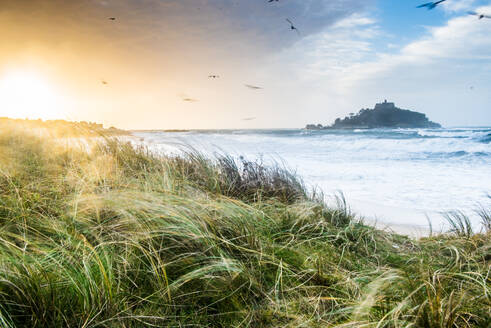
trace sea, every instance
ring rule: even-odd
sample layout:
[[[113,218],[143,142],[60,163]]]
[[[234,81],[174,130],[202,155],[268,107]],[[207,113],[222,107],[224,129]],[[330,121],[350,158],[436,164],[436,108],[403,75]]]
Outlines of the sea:
[[[491,127],[455,127],[436,129],[370,129],[348,130],[323,130],[319,131],[299,129],[253,130],[198,130],[182,132],[145,131],[133,132],[134,137],[154,151],[169,155],[178,154],[192,148],[211,156],[217,153],[244,157],[251,160],[260,160],[267,164],[276,163],[294,171],[301,177],[309,189],[316,188],[324,193],[327,204],[334,202],[335,196],[343,195],[354,213],[361,219],[394,230],[411,234],[425,234],[431,227],[431,231],[444,231],[449,228],[443,213],[458,210],[470,216],[476,230],[480,230],[479,219],[475,212],[478,206],[491,206]]]

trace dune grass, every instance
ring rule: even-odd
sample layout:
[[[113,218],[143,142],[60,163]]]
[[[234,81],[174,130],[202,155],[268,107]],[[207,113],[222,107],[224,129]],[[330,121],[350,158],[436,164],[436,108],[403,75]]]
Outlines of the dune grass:
[[[457,220],[453,232],[416,240],[377,230],[360,222],[340,197],[338,208],[328,208],[320,199],[307,191],[298,177],[279,166],[267,167],[259,163],[223,156],[208,158],[194,151],[178,157],[163,157],[115,139],[96,140],[80,146],[61,143],[54,138],[34,136],[26,132],[11,129],[0,131],[0,327],[488,327],[491,323],[491,288],[490,283],[491,243],[490,232],[474,233]],[[489,210],[482,206],[483,220],[489,220]],[[458,215],[450,218],[464,219]]]

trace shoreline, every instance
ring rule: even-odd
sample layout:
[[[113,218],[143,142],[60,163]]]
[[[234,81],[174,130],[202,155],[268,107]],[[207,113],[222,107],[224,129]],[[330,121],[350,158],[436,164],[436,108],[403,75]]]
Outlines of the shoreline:
[[[434,224],[431,229],[426,218],[428,216],[433,218],[440,217],[439,213],[433,212],[426,212],[417,210],[384,205],[353,199],[348,196],[350,195],[345,195],[349,208],[360,221],[366,224],[371,225],[380,230],[408,236],[416,239],[429,236],[433,233],[444,233],[444,221],[440,220],[438,229]],[[326,202],[327,206],[335,206],[332,201],[332,196],[326,196]]]

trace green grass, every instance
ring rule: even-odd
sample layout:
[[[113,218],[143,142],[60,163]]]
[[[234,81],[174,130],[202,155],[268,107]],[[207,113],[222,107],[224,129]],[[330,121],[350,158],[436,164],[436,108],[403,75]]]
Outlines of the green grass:
[[[227,156],[208,158],[195,151],[176,157],[162,157],[120,141],[109,139],[68,146],[54,138],[34,136],[14,129],[2,129],[0,133],[0,327],[488,327],[491,323],[491,290],[490,283],[491,243],[490,232],[474,233],[465,226],[466,218],[460,214],[447,216],[455,223],[451,232],[417,240],[377,230],[360,222],[340,197],[337,208],[329,208],[316,196],[312,196],[294,174],[278,165],[272,167]],[[483,204],[478,212],[489,222],[489,211]]]

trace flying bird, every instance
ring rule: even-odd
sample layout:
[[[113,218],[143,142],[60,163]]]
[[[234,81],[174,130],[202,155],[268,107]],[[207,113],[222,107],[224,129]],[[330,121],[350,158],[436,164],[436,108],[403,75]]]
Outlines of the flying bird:
[[[290,25],[291,30],[295,30],[297,33],[298,34],[300,35],[299,31],[293,24],[290,19],[287,18],[286,20]],[[442,0],[444,1],[446,0]]]
[[[110,17],[107,19],[114,21],[117,19],[114,17]]]
[[[447,0],[441,0],[439,1],[426,3],[418,6],[415,8],[420,8],[427,7],[428,10],[431,10],[438,6],[438,5]]]
[[[106,85],[109,83],[107,81],[103,80],[101,82],[102,84]]]
[[[261,87],[255,86],[253,85],[245,84],[246,87],[252,89],[256,90],[261,89],[263,88]]]
[[[241,120],[246,121],[251,121],[256,119],[256,117],[247,117],[249,118],[244,118]]]
[[[469,11],[468,14],[472,15],[477,16],[480,21],[482,19],[485,18],[491,19],[491,16],[478,13],[473,11]]]
[[[188,97],[181,99],[186,102],[195,102],[198,100],[191,98],[186,98]]]
[[[275,2],[279,2],[279,0],[269,0],[268,3]]]
[[[212,78],[215,79],[221,77],[218,75],[209,75],[208,78]]]

